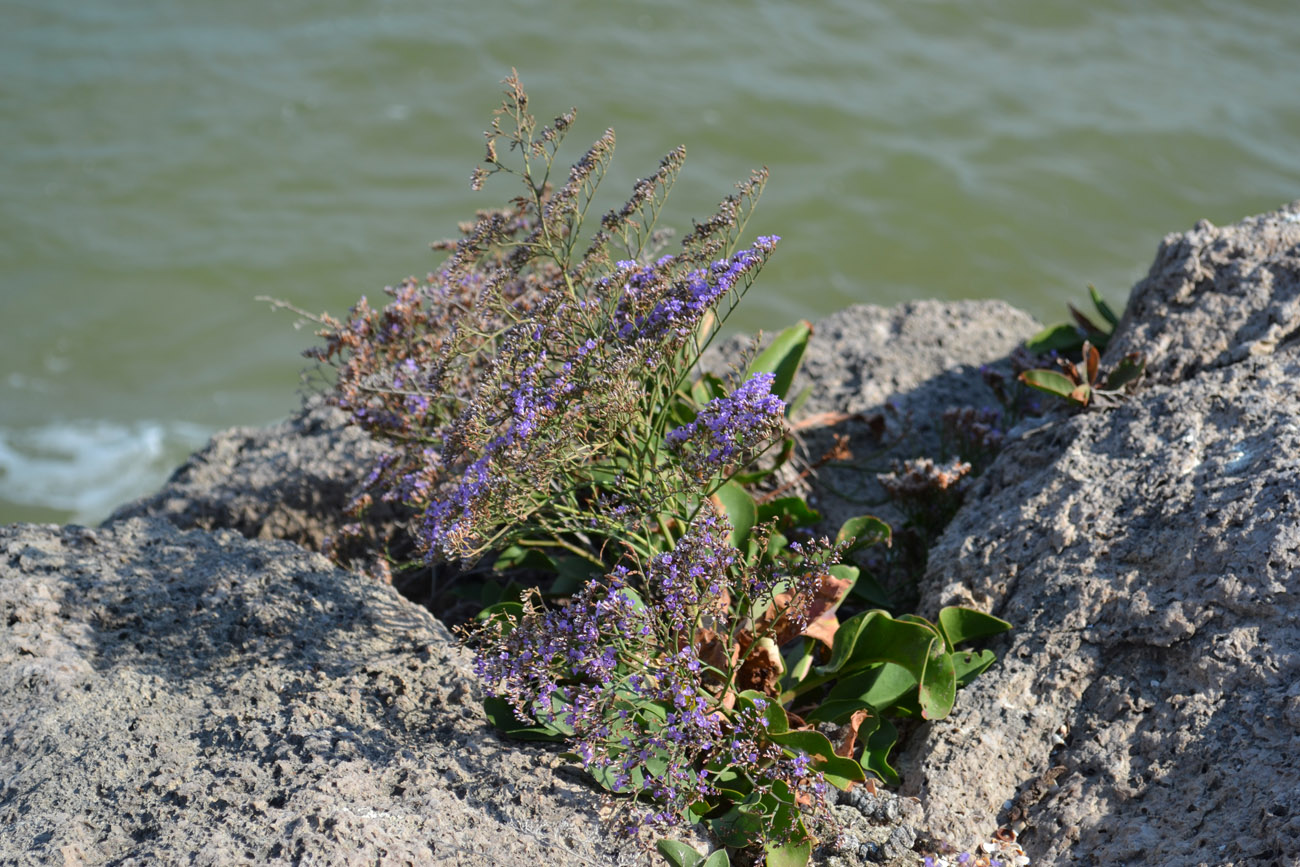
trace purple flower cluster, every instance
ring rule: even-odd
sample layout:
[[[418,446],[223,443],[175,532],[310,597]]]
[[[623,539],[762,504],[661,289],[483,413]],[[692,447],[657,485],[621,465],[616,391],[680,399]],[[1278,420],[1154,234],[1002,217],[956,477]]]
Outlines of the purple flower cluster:
[[[683,339],[692,334],[707,311],[713,308],[742,281],[751,280],[775,248],[779,236],[763,236],[750,247],[716,262],[707,268],[697,268],[676,279],[670,276],[675,257],[666,256],[651,265],[644,266],[632,261],[618,262],[616,273],[603,279],[600,288],[607,293],[615,286],[622,293],[615,310],[613,330],[620,341],[642,340],[659,341],[671,332]]]
[[[746,575],[737,551],[728,545],[729,524],[706,507],[673,549],[652,558],[642,574],[620,567],[590,583],[565,606],[546,610],[532,597],[519,617],[496,616],[477,631],[476,671],[490,695],[508,700],[520,718],[535,720],[571,733],[572,752],[611,790],[653,800],[631,816],[627,826],[660,828],[688,821],[686,807],[719,793],[712,780],[728,768],[745,774],[760,793],[778,786],[807,793],[823,804],[827,785],[807,755],[787,752],[767,738],[766,700],[757,697],[739,701],[727,688],[730,675],[702,659],[697,639],[702,616],[709,613],[719,633],[727,629],[729,602],[743,592]],[[774,838],[795,829],[772,829]]]
[[[730,465],[743,461],[781,432],[786,404],[771,392],[774,374],[757,373],[727,396],[713,399],[701,409],[695,420],[668,433],[666,439],[668,446],[681,457],[684,467],[696,480],[704,481],[723,471]]]
[[[508,501],[520,494],[521,481],[501,465],[508,463],[515,469],[531,467],[534,473],[541,471],[545,462],[534,458],[541,428],[564,414],[577,387],[574,381],[574,360],[567,360],[555,371],[548,369],[548,352],[541,350],[529,354],[523,367],[502,401],[500,431],[476,451],[477,456],[429,505],[423,521],[423,539],[431,556],[455,557],[468,555],[478,543],[486,525],[492,523],[491,512],[497,510],[496,520],[509,513]],[[580,347],[577,359],[586,356],[589,347]]]

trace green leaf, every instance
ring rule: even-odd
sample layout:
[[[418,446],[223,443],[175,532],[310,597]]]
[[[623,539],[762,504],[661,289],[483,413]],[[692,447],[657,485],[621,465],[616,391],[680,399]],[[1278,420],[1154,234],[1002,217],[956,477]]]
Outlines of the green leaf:
[[[516,715],[512,706],[504,698],[492,697],[484,700],[483,707],[488,720],[506,736],[520,740],[543,741],[556,741],[564,739],[564,735],[551,726],[521,721]]]
[[[853,539],[852,545],[846,551],[853,551],[870,545],[883,543],[887,546],[891,544],[892,532],[890,525],[877,517],[866,515],[852,517],[845,521],[840,528],[836,537],[836,543],[841,543]]]
[[[769,372],[774,374],[774,381],[771,388],[772,393],[784,400],[794,379],[812,331],[812,325],[805,320],[782,331],[775,339],[772,344],[753,360],[746,371],[746,379],[759,372]]]
[[[836,755],[832,746],[826,736],[816,731],[791,731],[784,733],[770,736],[771,741],[789,749],[804,753],[813,759],[813,767],[822,773],[827,782],[843,790],[852,782],[859,782],[866,779],[861,767],[855,760]]]
[[[1119,318],[1094,286],[1090,284],[1087,286],[1092,301],[1099,314],[1106,320],[1113,329],[1119,323]]]
[[[833,700],[828,698],[804,717],[807,722],[827,722],[842,723],[850,717],[852,713],[864,709],[872,709],[868,703],[857,699],[841,699]]]
[[[907,669],[920,681],[929,655],[931,642],[942,640],[933,629],[921,624],[894,619],[882,610],[876,609],[855,615],[840,625],[835,634],[831,658],[828,664],[816,668],[818,674],[831,674],[848,671],[878,662],[893,662]]]
[[[896,786],[900,781],[898,774],[888,763],[888,756],[898,739],[897,728],[887,719],[881,719],[879,727],[868,738],[863,750],[863,766],[880,776],[883,782]]]
[[[880,583],[869,573],[861,573],[850,592],[854,598],[879,608],[892,608],[894,604],[892,598]]]
[[[783,689],[791,689],[808,674],[817,653],[818,643],[813,639],[805,636],[798,640],[792,642],[783,656],[786,674],[782,677],[781,684]]]
[[[763,838],[769,823],[766,816],[760,812],[761,806],[754,804],[734,806],[721,816],[706,821],[706,825],[722,845],[734,848],[743,848]]]
[[[1009,622],[983,612],[958,606],[949,606],[941,610],[938,617],[938,626],[944,637],[949,651],[967,641],[997,635],[1010,630],[1012,626]]]
[[[524,609],[522,603],[515,601],[503,601],[491,605],[481,610],[476,616],[476,620],[480,622],[486,622],[499,615],[506,615],[518,618],[522,617]]]
[[[757,509],[756,523],[765,523],[776,519],[778,529],[785,530],[795,527],[809,526],[818,522],[821,518],[820,514],[809,506],[802,497],[792,496],[779,498],[762,504]]]
[[[1083,336],[1073,324],[1067,323],[1060,323],[1048,327],[1034,335],[1023,343],[1027,351],[1037,355],[1044,355],[1056,351],[1060,352],[1073,350],[1082,345]]]
[[[764,694],[754,690],[745,690],[737,695],[736,702],[737,709],[752,709],[756,711],[755,699],[761,700],[766,705],[760,715],[767,720],[766,728],[769,734],[782,734],[789,731],[788,717],[784,709],[780,704]]]
[[[704,861],[702,867],[730,867],[730,862],[729,857],[725,849],[718,849]]]
[[[1106,379],[1106,389],[1111,391],[1119,389],[1140,377],[1144,371],[1145,363],[1141,353],[1128,353],[1116,366]]]
[[[1072,303],[1067,303],[1067,307],[1076,323],[1083,331],[1086,336],[1098,341],[1098,343],[1104,345],[1108,336],[1108,332],[1100,327],[1078,309]]]
[[[832,578],[849,582],[845,592],[830,611],[837,610],[854,587],[860,576],[860,571],[858,567],[847,564],[839,563],[828,567],[827,572]]]
[[[922,673],[918,695],[923,718],[930,720],[942,719],[949,714],[955,699],[956,685],[956,673],[952,655],[946,651],[942,637],[935,636],[928,655],[925,668]]]
[[[527,548],[516,545],[510,545],[499,554],[492,567],[494,571],[502,571],[510,569],[529,568],[550,571],[554,569],[554,561],[543,552],[535,548]]]
[[[976,651],[958,651],[953,654],[954,664],[958,688],[963,687],[967,685],[996,662],[996,654],[989,650]]]
[[[841,680],[828,693],[827,700],[850,700],[859,701],[879,711],[887,710],[902,698],[917,689],[918,679],[902,666],[887,662],[878,664],[863,672]]]
[[[1070,378],[1056,371],[1045,369],[1034,369],[1020,373],[1021,381],[1033,388],[1063,397],[1068,398],[1077,385]]]
[[[812,849],[812,841],[806,839],[801,842],[789,842],[778,845],[770,843],[765,847],[766,856],[765,861],[766,867],[805,867],[810,861]]]
[[[692,847],[678,841],[661,839],[656,842],[656,848],[673,867],[698,867],[705,862],[705,857]]]
[[[711,373],[706,373],[691,387],[691,397],[698,407],[703,407],[711,400],[725,396],[727,392],[726,383],[719,377]]]
[[[787,402],[786,417],[793,419],[801,410],[813,391],[810,386],[804,386],[793,399]]]
[[[781,451],[771,459],[771,466],[766,468],[742,471],[733,474],[729,479],[743,486],[750,486],[770,476],[788,461],[793,454],[795,446],[794,437],[783,437]]]
[[[715,495],[721,503],[732,525],[731,544],[738,548],[742,548],[757,520],[757,507],[752,497],[739,484],[729,481],[716,490]]]
[[[598,572],[598,568],[590,561],[574,555],[566,555],[554,559],[556,577],[549,591],[552,596],[571,596],[575,594],[585,586],[592,576]]]

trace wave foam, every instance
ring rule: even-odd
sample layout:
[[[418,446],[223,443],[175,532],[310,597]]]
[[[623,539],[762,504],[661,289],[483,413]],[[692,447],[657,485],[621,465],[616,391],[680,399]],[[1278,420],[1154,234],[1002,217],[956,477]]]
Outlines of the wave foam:
[[[69,521],[92,525],[107,516],[116,506],[157,488],[183,456],[202,445],[213,431],[190,423],[143,421],[127,424],[103,420],[84,420],[19,430],[0,430],[0,500],[22,507],[37,507],[69,513]]]

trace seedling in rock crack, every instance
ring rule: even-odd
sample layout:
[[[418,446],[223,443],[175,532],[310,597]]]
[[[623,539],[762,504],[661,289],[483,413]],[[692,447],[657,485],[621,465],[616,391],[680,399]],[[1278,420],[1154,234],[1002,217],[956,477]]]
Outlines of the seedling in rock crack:
[[[1063,398],[1080,407],[1085,407],[1092,403],[1104,404],[1118,400],[1124,388],[1137,380],[1144,371],[1145,362],[1141,352],[1128,353],[1109,375],[1102,379],[1099,364],[1100,354],[1097,348],[1085,339],[1080,364],[1063,359],[1057,359],[1063,372],[1044,369],[1035,369],[1023,372],[1019,379],[1028,386]]]
[[[1088,285],[1090,296],[1101,322],[1087,316],[1072,304],[1067,304],[1074,322],[1062,322],[1049,326],[1025,341],[1025,348],[1036,356],[1052,353],[1072,353],[1079,350],[1086,341],[1104,351],[1119,318],[1094,286]]]

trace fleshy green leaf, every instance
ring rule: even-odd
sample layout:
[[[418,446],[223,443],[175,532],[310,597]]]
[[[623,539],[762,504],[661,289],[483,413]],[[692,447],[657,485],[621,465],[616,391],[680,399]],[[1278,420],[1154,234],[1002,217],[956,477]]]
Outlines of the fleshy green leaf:
[[[661,839],[656,842],[656,848],[673,867],[700,867],[705,861],[705,857],[692,847],[684,843],[677,841],[665,839]]]
[[[881,719],[879,727],[870,735],[863,750],[863,766],[875,773],[887,784],[896,785],[900,782],[898,774],[888,763],[888,757],[897,741],[898,735],[896,727],[887,719]]]
[[[1117,365],[1107,378],[1106,383],[1106,390],[1117,390],[1140,377],[1144,371],[1145,363],[1141,353],[1128,353]]]
[[[1113,329],[1119,323],[1119,318],[1094,286],[1090,284],[1087,286],[1092,301],[1099,314],[1106,320]]]
[[[997,635],[1010,630],[1012,626],[1009,622],[977,610],[956,606],[949,606],[941,610],[938,617],[938,626],[944,637],[950,652],[966,641]]]
[[[892,539],[892,531],[890,525],[884,521],[868,514],[847,519],[841,526],[836,537],[836,542],[840,543],[853,539],[852,545],[846,550],[853,551],[870,545],[882,543],[889,546]]]
[[[805,320],[782,331],[775,339],[772,344],[753,360],[746,371],[746,379],[759,372],[769,372],[774,374],[774,381],[771,388],[772,393],[784,400],[794,379],[812,331],[812,325]]]
[[[905,668],[893,663],[881,663],[867,670],[837,682],[827,696],[827,701],[851,699],[862,702],[878,711],[884,711],[888,709],[904,696],[915,691],[918,685],[918,679]]]
[[[810,396],[812,392],[811,387],[804,386],[793,399],[787,402],[787,409],[786,414],[787,418],[793,418],[800,412]]]
[[[498,615],[508,615],[519,619],[523,614],[523,605],[517,601],[502,601],[489,606],[480,611],[476,616],[476,620],[480,622],[486,622]]]
[[[1071,350],[1081,345],[1082,337],[1076,327],[1069,323],[1060,323],[1046,328],[1025,341],[1024,346],[1030,352],[1037,355],[1044,355],[1054,351],[1058,352]]]
[[[996,662],[996,655],[990,650],[977,651],[958,651],[953,654],[954,666],[959,688],[967,685]]]
[[[784,709],[780,704],[764,694],[755,690],[745,690],[738,694],[736,704],[738,709],[755,708],[754,700],[759,698],[766,706],[760,715],[767,720],[767,730],[769,734],[782,734],[789,731],[788,718]]]
[[[854,598],[879,608],[892,608],[894,604],[892,598],[880,583],[869,573],[862,573],[852,588],[851,593]]]
[[[956,684],[956,673],[952,655],[945,650],[943,638],[936,636],[930,649],[925,668],[920,679],[919,700],[923,717],[928,720],[942,719],[948,715],[955,700]]]
[[[809,506],[802,497],[792,496],[779,498],[762,504],[757,509],[757,523],[763,523],[777,519],[777,527],[782,530],[816,524],[821,518],[820,514]]]
[[[759,804],[754,804],[734,806],[721,816],[705,822],[721,844],[734,848],[743,848],[762,838],[769,823]]]
[[[1067,307],[1078,326],[1084,331],[1085,335],[1097,340],[1100,343],[1104,344],[1108,333],[1095,323],[1072,304],[1067,302]]]
[[[718,488],[715,494],[732,525],[731,544],[738,548],[742,548],[757,520],[757,507],[752,497],[740,485],[730,481]]]
[[[866,779],[861,767],[855,760],[836,755],[832,746],[826,736],[816,731],[792,731],[770,736],[770,741],[790,749],[805,753],[813,759],[813,767],[822,773],[827,782],[841,789],[846,789],[851,782],[859,782]]]
[[[868,703],[858,699],[828,699],[804,717],[807,722],[828,722],[841,723],[849,718],[854,712],[864,709],[872,709]]]
[[[831,658],[827,665],[818,667],[816,671],[821,674],[845,672],[877,662],[893,662],[905,668],[920,681],[928,659],[931,642],[943,640],[933,629],[921,624],[894,619],[882,610],[876,609],[858,614],[841,624],[835,635]]]
[[[726,383],[719,377],[711,373],[706,373],[691,387],[691,397],[698,407],[702,407],[712,400],[727,395]]]
[[[702,867],[730,867],[730,862],[729,857],[725,849],[718,849],[704,861]]]
[[[1069,399],[1076,386],[1075,382],[1063,374],[1052,370],[1044,369],[1035,369],[1021,372],[1020,380],[1030,387],[1065,398]]]
[[[520,740],[547,741],[558,741],[564,738],[563,734],[550,726],[521,721],[515,714],[513,707],[504,699],[497,697],[484,699],[483,707],[488,720],[506,736]]]
[[[571,596],[577,593],[599,569],[591,562],[583,558],[571,555],[554,558],[554,566],[556,577],[549,591],[553,596]]]
[[[492,567],[494,571],[500,571],[519,568],[531,568],[549,571],[554,570],[554,561],[543,552],[535,548],[527,548],[516,545],[510,545],[499,554]]]
[[[765,850],[766,854],[765,861],[766,867],[805,867],[810,861],[812,849],[812,841],[806,839],[801,842],[789,842],[781,844],[768,844]]]

